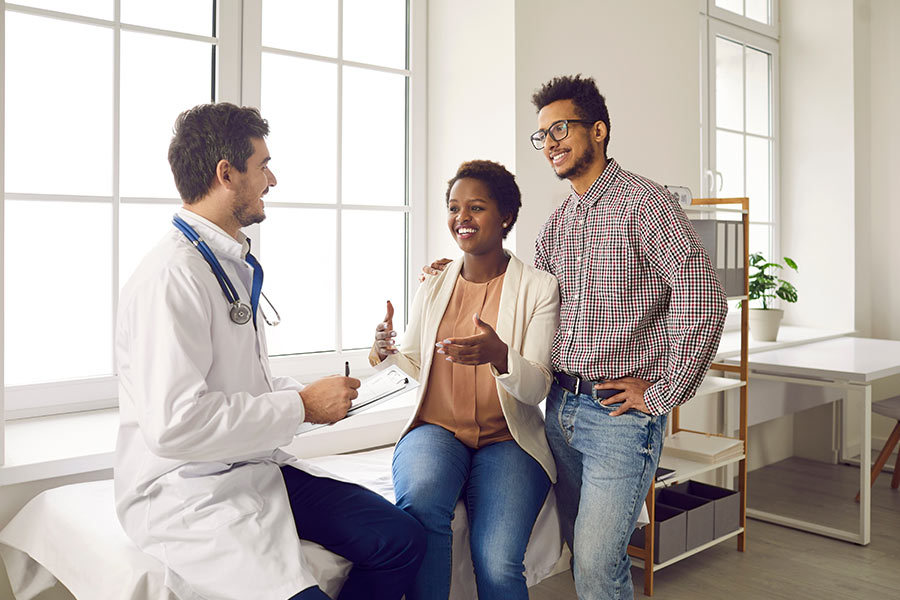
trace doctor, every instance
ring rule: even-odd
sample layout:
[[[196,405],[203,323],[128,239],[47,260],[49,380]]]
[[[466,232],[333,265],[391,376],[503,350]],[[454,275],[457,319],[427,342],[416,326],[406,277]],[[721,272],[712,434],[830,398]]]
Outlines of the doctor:
[[[115,469],[116,507],[123,528],[140,548],[166,565],[168,586],[182,599],[303,600],[326,598],[304,560],[299,538],[316,542],[355,563],[338,598],[399,599],[418,570],[425,542],[421,525],[372,491],[332,479],[277,448],[289,444],[301,422],[332,423],[344,417],[360,381],[342,376],[327,377],[304,387],[292,379],[271,376],[263,324],[267,317],[258,306],[263,271],[250,253],[250,241],[239,229],[265,219],[263,197],[275,184],[265,140],[269,127],[256,110],[222,103],[197,106],[178,116],[168,158],[184,205],[161,242],[147,255],[121,293],[117,326],[116,353],[121,417]]]

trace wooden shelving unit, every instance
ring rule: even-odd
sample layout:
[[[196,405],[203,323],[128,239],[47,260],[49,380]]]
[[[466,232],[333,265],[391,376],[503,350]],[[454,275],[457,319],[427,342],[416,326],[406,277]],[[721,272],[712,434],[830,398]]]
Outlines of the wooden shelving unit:
[[[737,379],[707,375],[694,397],[714,394],[739,388],[739,438],[744,444],[744,452],[739,456],[713,463],[699,462],[662,455],[659,466],[674,470],[674,474],[660,483],[652,482],[647,498],[647,504],[650,522],[645,527],[645,540],[644,547],[629,545],[628,550],[634,565],[644,568],[644,594],[652,597],[654,572],[729,539],[737,538],[737,550],[743,552],[746,547],[746,538],[747,432],[748,329],[749,310],[748,302],[744,301],[741,306],[741,343],[739,364],[712,363],[710,370],[737,374]],[[666,487],[736,463],[737,467],[738,490],[740,497],[739,528],[720,537],[676,556],[659,564],[654,564],[655,506],[656,486]],[[693,199],[690,210],[740,213],[743,230],[743,245],[744,265],[749,275],[749,198],[711,198],[707,199]],[[670,416],[671,432],[692,431],[681,427],[679,408],[675,407]],[[743,296],[728,298],[729,302],[748,299],[749,291],[749,280],[745,275]],[[713,435],[721,434],[706,432],[698,432]]]

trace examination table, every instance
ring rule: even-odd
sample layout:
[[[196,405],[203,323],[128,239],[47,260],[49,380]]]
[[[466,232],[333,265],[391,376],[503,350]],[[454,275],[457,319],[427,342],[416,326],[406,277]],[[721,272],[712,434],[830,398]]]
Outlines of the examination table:
[[[29,600],[60,581],[79,600],[178,600],[165,585],[165,569],[156,559],[140,551],[124,533],[115,515],[112,479],[70,485],[48,490],[31,499],[0,533],[0,550],[17,600]],[[335,474],[371,489],[393,502],[394,496],[391,479],[392,447],[357,454],[320,457],[308,460]],[[562,545],[554,495],[552,489],[535,524],[525,557],[527,583],[531,587],[552,573],[561,555]],[[457,505],[453,522],[453,565],[451,600],[467,600],[477,598],[469,547],[468,523],[464,506],[461,500]],[[323,591],[335,598],[350,569],[350,562],[311,542],[302,542],[306,558]]]

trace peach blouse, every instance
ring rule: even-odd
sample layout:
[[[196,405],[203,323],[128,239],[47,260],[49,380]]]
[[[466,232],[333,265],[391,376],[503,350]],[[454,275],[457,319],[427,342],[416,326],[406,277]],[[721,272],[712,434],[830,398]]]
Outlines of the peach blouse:
[[[487,364],[474,366],[457,364],[446,360],[444,354],[435,354],[426,391],[414,427],[425,423],[438,425],[454,433],[456,438],[467,446],[475,449],[494,443],[513,439],[502,411],[491,366]],[[505,273],[483,283],[468,282],[460,275],[457,279],[448,305],[438,328],[436,341],[454,337],[465,337],[477,334],[472,314],[478,313],[482,321],[496,327],[500,298]]]

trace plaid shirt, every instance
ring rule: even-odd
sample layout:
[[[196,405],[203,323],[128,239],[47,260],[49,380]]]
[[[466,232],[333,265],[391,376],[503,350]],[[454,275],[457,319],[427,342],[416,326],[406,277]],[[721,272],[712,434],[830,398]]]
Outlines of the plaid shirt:
[[[536,241],[535,266],[557,276],[561,299],[560,323],[553,342],[551,361],[553,369],[591,380],[637,377],[654,383],[644,394],[645,404],[652,414],[663,414],[690,399],[703,379],[718,347],[727,310],[726,298],[704,248],[681,208],[660,185],[620,168],[612,158],[601,175],[581,198],[574,191],[550,216]]]

